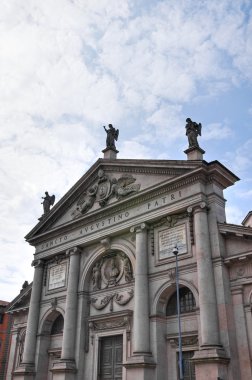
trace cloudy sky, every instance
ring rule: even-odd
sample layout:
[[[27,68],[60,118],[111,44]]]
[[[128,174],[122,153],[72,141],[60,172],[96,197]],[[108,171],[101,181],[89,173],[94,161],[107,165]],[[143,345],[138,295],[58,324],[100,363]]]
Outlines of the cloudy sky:
[[[102,126],[111,123],[121,131],[117,147],[120,151],[118,158],[186,159],[187,138],[184,134],[186,117],[203,124],[203,134],[199,141],[206,153],[204,157],[207,161],[218,160],[240,177],[241,181],[226,191],[228,223],[240,223],[251,208],[252,185],[252,4],[250,0],[76,0],[2,0],[0,18],[0,179],[1,183],[0,244],[0,299],[10,301],[16,296],[25,280],[31,281],[33,276],[31,265],[34,249],[24,242],[24,237],[37,222],[37,218],[42,214],[41,197],[46,189],[59,200],[64,194],[102,154],[101,150],[105,147],[105,135]]]

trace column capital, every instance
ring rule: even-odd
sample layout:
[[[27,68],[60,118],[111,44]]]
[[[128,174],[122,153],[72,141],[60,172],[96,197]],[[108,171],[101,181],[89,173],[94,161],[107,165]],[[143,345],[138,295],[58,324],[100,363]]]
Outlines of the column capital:
[[[42,267],[42,269],[44,265],[44,261],[40,259],[38,260],[33,260],[31,264],[31,266],[33,266],[35,268]]]
[[[131,233],[135,233],[133,232],[138,233],[143,232],[143,231],[148,229],[148,225],[145,223],[141,223],[141,224],[131,227],[130,230]]]
[[[194,214],[198,212],[206,212],[210,209],[209,208],[206,202],[203,201],[188,207],[187,210],[188,214],[193,214],[194,212]]]
[[[79,254],[82,252],[80,248],[78,247],[73,247],[69,249],[66,251],[66,256],[78,255]]]

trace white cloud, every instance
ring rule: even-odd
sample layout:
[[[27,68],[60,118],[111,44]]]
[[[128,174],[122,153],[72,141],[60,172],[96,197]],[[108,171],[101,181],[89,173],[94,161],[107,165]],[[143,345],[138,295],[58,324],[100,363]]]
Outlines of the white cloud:
[[[234,151],[227,154],[227,159],[228,163],[238,175],[242,175],[243,177],[247,175],[247,180],[250,176],[251,178],[252,166],[252,139],[249,139],[241,145]]]
[[[185,124],[183,109],[196,99],[223,93],[233,86],[243,85],[243,80],[252,81],[251,61],[252,27],[249,3],[241,0],[203,1],[169,1],[135,2],[111,0],[50,0],[27,2],[9,0],[2,4],[0,18],[0,77],[0,140],[2,221],[2,246],[9,256],[1,255],[1,279],[16,271],[15,265],[9,266],[9,261],[16,264],[24,255],[28,262],[22,261],[22,270],[12,278],[12,293],[21,286],[25,278],[25,265],[31,265],[30,248],[18,243],[36,221],[42,210],[40,199],[45,190],[56,194],[58,200],[97,158],[104,147],[105,137],[102,125],[112,122],[120,128],[120,157],[136,158],[167,157],[168,151],[160,148],[180,149]],[[231,126],[221,121],[204,126],[204,140],[231,137]],[[240,170],[248,170],[251,166],[251,142],[247,142],[234,156],[233,165]],[[7,219],[9,228],[5,226]]]
[[[219,140],[226,139],[232,135],[233,133],[231,128],[226,125],[222,125],[221,123],[212,123],[207,125],[204,127],[203,132],[204,140],[211,140],[215,139]]]

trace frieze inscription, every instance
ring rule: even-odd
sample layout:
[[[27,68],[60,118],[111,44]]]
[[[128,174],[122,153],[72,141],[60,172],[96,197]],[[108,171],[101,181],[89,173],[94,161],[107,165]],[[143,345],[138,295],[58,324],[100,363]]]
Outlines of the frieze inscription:
[[[36,247],[36,253],[38,253],[56,247],[82,237],[87,236],[91,234],[112,226],[116,225],[130,219],[140,216],[152,211],[163,207],[181,199],[182,199],[183,195],[182,191],[178,191],[174,193],[170,193],[164,196],[157,198],[152,201],[148,202],[136,207],[132,207],[132,208],[120,213],[115,214],[110,217],[99,220],[98,218],[97,222],[84,225],[82,228],[77,229],[72,232],[43,243]]]

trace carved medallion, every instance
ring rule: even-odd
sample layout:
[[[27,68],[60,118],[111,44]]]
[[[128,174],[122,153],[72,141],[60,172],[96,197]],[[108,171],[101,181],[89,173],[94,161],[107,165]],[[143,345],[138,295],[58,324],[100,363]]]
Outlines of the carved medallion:
[[[131,264],[129,259],[126,254],[113,252],[103,257],[98,261],[94,265],[92,271],[91,290],[95,291],[107,288],[113,287],[119,284],[128,283],[133,280],[133,274]]]

